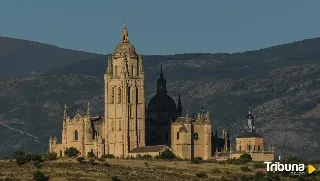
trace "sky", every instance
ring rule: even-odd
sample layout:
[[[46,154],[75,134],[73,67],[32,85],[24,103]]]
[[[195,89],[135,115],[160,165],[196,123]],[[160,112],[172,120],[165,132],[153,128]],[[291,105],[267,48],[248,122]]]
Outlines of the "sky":
[[[258,49],[320,36],[319,10],[320,0],[220,0],[203,0],[199,1],[189,0],[163,0],[159,1],[141,0],[54,0],[50,1],[36,0],[0,0],[0,36],[37,41],[54,45],[65,48],[105,54],[111,53],[120,41],[120,35],[125,21],[129,34],[129,39],[139,53],[151,55],[190,53],[232,53]]]

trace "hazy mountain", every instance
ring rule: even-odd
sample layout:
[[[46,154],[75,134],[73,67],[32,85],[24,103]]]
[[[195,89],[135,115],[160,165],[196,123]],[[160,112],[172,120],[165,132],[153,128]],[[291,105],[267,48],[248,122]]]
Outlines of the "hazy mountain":
[[[67,65],[75,62],[100,56],[101,55],[96,54],[78,51],[65,49],[55,46],[36,42],[16,39],[4,37],[0,37],[0,77],[9,76],[18,76],[25,75],[46,73],[51,70],[59,67]]]
[[[251,100],[256,123],[257,131],[265,137],[268,144],[272,142],[276,144],[276,150],[278,154],[295,155],[311,159],[320,159],[318,154],[320,150],[320,120],[320,60],[320,38],[302,41],[249,52],[229,54],[187,54],[163,56],[143,56],[146,75],[147,102],[156,91],[156,81],[158,77],[161,63],[162,63],[169,93],[175,100],[181,92],[184,113],[188,109],[190,113],[196,113],[202,105],[209,110],[213,124],[213,129],[220,129],[224,127],[230,129],[233,143],[235,136],[242,132],[248,108],[247,103]],[[16,149],[21,148],[32,151],[45,151],[48,147],[39,143],[47,144],[50,134],[57,135],[60,140],[61,134],[63,107],[65,103],[70,107],[69,114],[74,114],[78,110],[85,112],[86,102],[90,101],[93,107],[94,114],[103,115],[103,75],[106,69],[107,56],[103,56],[80,61],[52,69],[48,74],[40,76],[33,76],[4,78],[0,80],[1,89],[0,94],[0,120],[3,125],[0,129],[0,154],[6,154]],[[23,135],[19,131],[33,135]]]

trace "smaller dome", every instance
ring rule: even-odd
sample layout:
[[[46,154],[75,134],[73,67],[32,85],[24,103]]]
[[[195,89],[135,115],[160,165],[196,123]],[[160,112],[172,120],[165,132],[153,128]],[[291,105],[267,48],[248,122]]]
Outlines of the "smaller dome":
[[[148,111],[165,112],[175,112],[176,110],[176,105],[174,101],[171,97],[166,94],[156,94],[149,102],[148,107]]]

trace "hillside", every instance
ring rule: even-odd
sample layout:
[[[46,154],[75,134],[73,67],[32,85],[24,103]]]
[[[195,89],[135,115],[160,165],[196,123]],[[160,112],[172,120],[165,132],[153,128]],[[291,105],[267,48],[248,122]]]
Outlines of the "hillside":
[[[190,113],[196,113],[202,105],[209,110],[213,124],[213,129],[229,128],[232,136],[232,142],[235,143],[235,137],[243,131],[248,102],[251,100],[256,121],[256,125],[258,132],[265,136],[267,144],[275,143],[277,155],[295,155],[309,159],[319,159],[320,143],[319,123],[320,113],[320,48],[320,38],[311,39],[249,52],[230,54],[187,54],[164,56],[144,56],[144,63],[146,75],[147,102],[154,93],[161,62],[164,68],[164,75],[167,80],[169,93],[176,101],[178,93],[181,93],[184,113],[187,108]],[[103,76],[106,66],[106,55],[73,63],[63,67],[55,69],[43,76],[33,76],[6,78],[0,80],[1,89],[0,96],[1,105],[0,110],[1,114],[0,119],[4,126],[0,127],[0,155],[7,154],[18,148],[22,148],[28,151],[46,151],[48,138],[50,134],[57,135],[60,140],[62,123],[63,103],[71,107],[69,114],[74,115],[77,110],[85,112],[86,102],[90,101],[94,109],[94,114],[103,115]],[[22,134],[18,131],[34,135],[36,138]]]
[[[33,74],[46,73],[51,70],[59,67],[68,65],[70,63],[74,63],[78,61],[84,60],[100,56],[101,55],[96,54],[78,51],[65,49],[55,46],[36,42],[3,37],[0,36],[0,77],[11,76],[17,76]]]

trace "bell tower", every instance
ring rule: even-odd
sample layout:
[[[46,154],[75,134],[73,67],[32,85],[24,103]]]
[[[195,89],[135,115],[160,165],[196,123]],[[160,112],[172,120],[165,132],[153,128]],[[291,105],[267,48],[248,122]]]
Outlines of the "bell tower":
[[[106,154],[112,154],[118,157],[127,157],[130,150],[137,147],[145,146],[145,111],[144,76],[144,72],[142,62],[142,55],[138,56],[133,45],[130,42],[128,38],[128,31],[125,24],[121,34],[120,42],[116,47],[112,55],[108,57],[108,61],[107,70],[104,76],[105,84],[105,110],[104,121],[106,144],[105,150]]]

